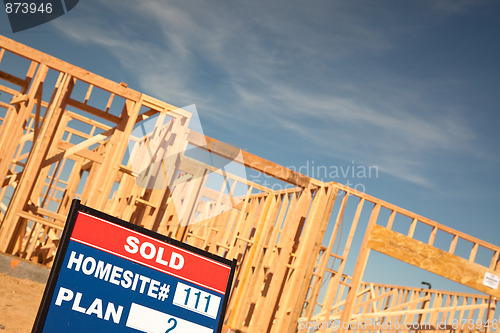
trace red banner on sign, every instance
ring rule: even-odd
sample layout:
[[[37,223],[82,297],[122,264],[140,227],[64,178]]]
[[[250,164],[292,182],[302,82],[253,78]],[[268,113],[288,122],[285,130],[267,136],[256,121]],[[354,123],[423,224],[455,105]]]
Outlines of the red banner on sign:
[[[155,269],[215,291],[224,295],[231,268],[218,262],[163,242],[135,231],[81,212],[79,212],[71,237],[72,240]]]

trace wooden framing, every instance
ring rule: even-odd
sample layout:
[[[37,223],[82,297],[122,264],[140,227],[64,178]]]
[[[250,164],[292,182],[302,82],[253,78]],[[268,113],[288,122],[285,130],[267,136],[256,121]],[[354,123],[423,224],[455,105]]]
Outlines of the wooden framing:
[[[189,129],[190,113],[50,56],[4,37],[0,38],[0,251],[51,266],[71,200],[76,197],[84,204],[230,259],[238,258],[238,266],[225,322],[228,328],[240,332],[296,332],[299,321],[324,323],[335,319],[350,324],[375,320],[381,322],[444,322],[450,326],[455,319],[500,320],[495,304],[500,291],[484,284],[485,273],[500,276],[500,248],[396,206],[334,182],[324,183]],[[487,296],[396,286],[362,281],[371,251],[376,251],[482,291]],[[205,160],[188,154],[188,150],[212,154],[223,160],[271,177],[276,181],[288,184],[286,188],[275,190],[209,164]],[[438,248],[436,240],[440,233],[452,237],[446,249]],[[16,57],[25,61],[25,68],[13,70],[7,60]],[[347,331],[347,328],[333,329],[324,325],[318,328],[319,332]],[[145,135],[137,135],[137,130],[146,124],[151,127]],[[360,329],[351,325],[350,330],[385,331],[376,327]],[[488,262],[478,261],[478,253],[488,253]],[[430,231],[425,239],[418,232],[423,226]],[[359,235],[362,240],[356,247],[354,239]],[[463,242],[471,244],[470,249],[463,250]]]

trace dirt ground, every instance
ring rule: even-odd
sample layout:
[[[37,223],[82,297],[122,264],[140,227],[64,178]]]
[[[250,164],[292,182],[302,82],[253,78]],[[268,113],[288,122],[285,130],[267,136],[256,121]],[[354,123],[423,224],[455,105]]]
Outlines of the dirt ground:
[[[45,285],[25,279],[21,279],[0,273],[0,333],[22,333],[31,332],[32,327],[41,301]]]

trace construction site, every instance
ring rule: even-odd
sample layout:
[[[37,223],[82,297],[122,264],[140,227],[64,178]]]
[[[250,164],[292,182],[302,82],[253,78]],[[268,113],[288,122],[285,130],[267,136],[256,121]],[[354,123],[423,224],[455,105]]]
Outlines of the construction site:
[[[262,333],[375,331],[496,332],[500,318],[497,302],[500,292],[500,247],[339,183],[317,180],[190,129],[191,112],[129,88],[126,83],[117,83],[0,35],[0,252],[51,268],[71,203],[75,197],[87,206],[228,259],[237,259],[237,265],[222,332]],[[476,294],[387,284],[363,279],[372,252],[380,253],[474,289]],[[281,188],[265,186],[223,167],[231,163],[249,171],[271,177]],[[416,327],[389,327],[387,323],[418,323]],[[202,156],[211,156],[219,163],[211,164]],[[141,135],[140,128],[151,128]]]

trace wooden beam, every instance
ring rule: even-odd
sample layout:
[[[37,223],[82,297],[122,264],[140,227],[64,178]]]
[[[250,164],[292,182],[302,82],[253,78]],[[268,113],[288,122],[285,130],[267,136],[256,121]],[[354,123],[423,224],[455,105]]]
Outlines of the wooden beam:
[[[68,105],[71,106],[75,107],[81,110],[89,113],[99,117],[103,119],[107,120],[116,124],[120,123],[121,119],[118,117],[111,114],[107,113],[102,110],[99,109],[75,100],[70,98],[68,101]]]
[[[419,223],[423,223],[429,226],[434,227],[441,231],[443,231],[452,235],[456,235],[460,238],[477,244],[493,251],[493,252],[500,251],[500,247],[462,232],[415,213],[370,195],[365,193],[334,182],[330,182],[333,184],[340,190],[342,190],[376,204],[377,203],[381,205],[384,208],[395,211],[399,214],[406,216],[412,219],[417,219]]]
[[[228,159],[232,160],[237,157],[240,152],[243,158],[243,165],[250,168],[271,176],[278,179],[297,186],[304,187],[312,186],[314,187],[323,185],[324,183],[318,180],[309,177],[267,160],[207,136],[193,131],[189,131],[188,136],[189,143],[200,148]]]
[[[483,284],[486,272],[499,277],[499,273],[478,264],[469,262],[469,260],[462,258],[426,244],[417,240],[412,239],[406,236],[378,225],[376,225],[370,234],[368,242],[368,246],[374,250],[449,279],[459,283],[496,297],[500,297],[500,290],[491,288]]]
[[[45,167],[62,159],[74,155],[84,158],[97,163],[103,163],[104,157],[98,153],[85,149],[81,149],[73,150],[73,148],[77,146],[67,142],[61,141],[57,143],[57,148],[63,150],[63,152],[51,157],[47,159],[43,162],[42,167]],[[68,150],[72,153],[67,153]]]
[[[25,84],[25,80],[19,78],[15,76],[0,70],[0,79],[3,79],[20,87],[21,87]]]
[[[67,73],[71,73],[74,78],[94,85],[122,97],[136,101],[140,100],[141,93],[125,87],[122,85],[81,68],[71,64],[37,50],[8,38],[0,35],[0,47],[8,50],[8,51],[23,57],[41,63],[45,64],[49,67],[58,71]]]

